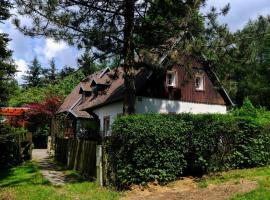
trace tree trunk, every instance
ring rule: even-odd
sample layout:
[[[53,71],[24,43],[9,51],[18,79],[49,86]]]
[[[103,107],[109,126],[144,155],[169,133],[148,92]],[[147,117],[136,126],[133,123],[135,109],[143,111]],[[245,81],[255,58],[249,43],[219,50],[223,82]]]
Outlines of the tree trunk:
[[[125,90],[123,108],[123,114],[126,115],[135,113],[135,104],[136,92],[134,76],[134,45],[133,41],[134,19],[134,11],[135,5],[134,0],[127,0],[125,1],[124,14],[125,23],[124,32],[124,45],[123,49],[124,63],[124,82]]]

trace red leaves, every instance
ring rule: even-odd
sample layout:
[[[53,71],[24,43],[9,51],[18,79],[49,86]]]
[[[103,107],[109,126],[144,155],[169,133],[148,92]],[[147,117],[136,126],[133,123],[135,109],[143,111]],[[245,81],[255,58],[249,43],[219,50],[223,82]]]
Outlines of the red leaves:
[[[54,115],[61,103],[61,98],[60,98],[56,96],[54,97],[50,97],[46,98],[43,102],[39,103],[33,103],[27,104],[24,106],[30,108],[30,112],[27,113],[26,116],[29,122],[33,124],[43,124],[50,123],[50,120]]]

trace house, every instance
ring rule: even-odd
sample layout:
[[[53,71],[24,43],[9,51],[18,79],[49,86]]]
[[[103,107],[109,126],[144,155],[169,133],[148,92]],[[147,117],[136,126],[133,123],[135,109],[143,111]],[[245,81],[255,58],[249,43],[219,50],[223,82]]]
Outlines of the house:
[[[212,72],[208,66],[202,64],[194,59],[191,66],[193,66],[188,68],[180,64],[174,66],[166,71],[155,72],[142,68],[136,70],[135,75],[136,95],[135,112],[140,113],[227,113],[227,107],[233,105],[232,101],[224,89],[220,84],[216,75]],[[98,124],[99,128],[106,135],[110,135],[111,126],[113,122],[118,116],[122,115],[123,109],[124,86],[123,69],[120,67],[113,69],[107,68],[89,76],[79,84],[76,87],[66,98],[57,113],[66,113],[65,137],[73,137],[82,135],[87,133],[94,123]]]

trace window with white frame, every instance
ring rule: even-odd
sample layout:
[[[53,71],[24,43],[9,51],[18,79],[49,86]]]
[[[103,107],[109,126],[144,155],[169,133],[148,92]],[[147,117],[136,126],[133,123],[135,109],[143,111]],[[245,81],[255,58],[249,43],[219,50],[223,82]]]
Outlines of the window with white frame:
[[[166,75],[166,82],[167,86],[175,86],[176,84],[176,76],[175,72],[171,71],[168,71]]]
[[[202,75],[196,75],[195,78],[195,89],[198,91],[203,91],[204,89],[204,76]]]

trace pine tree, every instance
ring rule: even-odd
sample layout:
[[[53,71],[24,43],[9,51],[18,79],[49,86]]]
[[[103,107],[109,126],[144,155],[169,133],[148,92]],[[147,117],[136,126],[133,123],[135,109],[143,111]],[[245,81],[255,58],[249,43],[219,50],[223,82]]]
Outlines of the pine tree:
[[[48,76],[50,83],[54,85],[55,84],[57,80],[56,79],[57,73],[56,69],[55,60],[53,57],[49,62],[50,67],[49,70],[49,76]]]
[[[87,50],[94,50],[92,53],[92,60],[98,59],[102,59],[114,56],[119,56],[125,73],[124,80],[125,90],[125,94],[123,110],[125,114],[130,114],[135,112],[135,95],[134,70],[136,66],[135,59],[136,56],[141,56],[141,50],[150,50],[155,47],[161,55],[165,52],[171,51],[174,46],[181,50],[181,45],[185,45],[196,36],[202,36],[204,22],[199,12],[200,7],[204,5],[205,0],[154,0],[121,0],[117,1],[111,0],[90,0],[50,1],[15,0],[19,9],[19,13],[32,19],[32,26],[27,26],[21,25],[18,19],[14,20],[15,25],[25,34],[31,36],[38,36],[43,35],[47,37],[51,37],[57,40],[64,40],[71,44],[75,44],[80,48]],[[176,38],[178,45],[169,45],[164,48],[160,45],[172,37]]]
[[[16,71],[16,68],[11,58],[12,54],[12,52],[11,51],[7,49],[8,43],[10,41],[7,34],[3,33],[0,33],[0,92],[1,90],[0,97],[0,106],[2,106],[6,105],[6,101],[7,101],[10,94],[11,94],[14,83],[14,79],[13,77]],[[10,1],[2,0],[0,0],[0,23],[3,23],[3,21],[8,19],[10,16],[9,10],[12,8]]]
[[[82,71],[85,76],[87,76],[95,72],[100,68],[93,62],[91,54],[87,51],[78,59],[78,61],[79,67]]]
[[[74,73],[75,69],[71,67],[67,66],[64,66],[61,70],[59,74],[61,79],[63,79],[67,76],[68,76],[73,73]]]
[[[159,2],[168,2],[163,0],[154,1],[150,0],[123,0],[119,1],[105,0],[57,1],[34,1],[15,0],[20,10],[20,14],[30,16],[33,20],[33,27],[21,26],[19,20],[15,20],[15,23],[19,29],[26,34],[31,36],[38,35],[44,35],[58,39],[63,39],[71,44],[78,44],[79,47],[87,49],[97,49],[94,53],[94,59],[108,57],[116,55],[120,55],[123,65],[125,74],[124,78],[125,92],[123,111],[126,114],[134,113],[135,97],[134,69],[135,65],[135,51],[143,47],[143,43],[138,43],[133,39],[139,35],[145,34],[137,28],[145,21],[148,9]],[[171,0],[169,3],[179,5],[186,5],[185,8],[194,7],[198,8],[204,1],[202,0],[197,1]],[[188,19],[183,13],[183,20]],[[184,12],[188,15],[191,12]],[[182,4],[177,3],[181,1]],[[183,31],[185,30],[183,26]]]
[[[42,81],[41,80],[42,67],[41,66],[37,58],[38,57],[34,57],[33,61],[31,63],[28,67],[29,70],[26,71],[26,75],[23,76],[23,78],[25,81],[25,85],[28,87],[34,87],[41,86]]]

